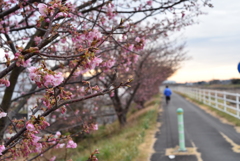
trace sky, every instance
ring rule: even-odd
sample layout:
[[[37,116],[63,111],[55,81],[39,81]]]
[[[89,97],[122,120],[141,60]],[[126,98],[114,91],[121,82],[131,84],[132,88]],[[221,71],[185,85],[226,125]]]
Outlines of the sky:
[[[186,40],[186,47],[187,55],[192,58],[182,63],[181,68],[172,76],[167,80],[173,80],[179,83],[202,81],[207,81],[211,80],[216,79],[224,80],[234,78],[239,78],[240,80],[240,75],[237,70],[237,66],[240,61],[240,0],[212,0],[212,4],[214,5],[214,8],[206,8],[202,10],[208,13],[206,15],[202,15],[199,17],[197,19],[199,23],[192,26],[188,27],[183,31],[183,35]]]

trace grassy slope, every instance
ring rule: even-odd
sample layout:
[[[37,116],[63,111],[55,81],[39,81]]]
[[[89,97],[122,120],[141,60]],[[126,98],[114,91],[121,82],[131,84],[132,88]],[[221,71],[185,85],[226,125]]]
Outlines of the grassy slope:
[[[240,84],[225,84],[227,85],[221,84],[214,84],[210,85],[203,85],[199,87],[214,88],[212,89],[219,88],[225,88],[229,89],[234,88],[240,88]]]
[[[139,158],[146,161],[148,157],[148,151],[145,149],[139,148],[139,145],[144,142],[146,136],[149,136],[156,128],[157,112],[159,105],[160,96],[158,95],[148,102],[143,110],[140,110],[129,116],[128,121],[128,125],[124,128],[120,130],[117,123],[100,128],[96,133],[90,136],[85,140],[79,144],[77,150],[72,158],[75,161],[86,161],[91,152],[95,150],[95,149],[99,149],[100,154],[97,155],[99,161],[103,160],[106,161],[111,161],[115,160],[120,161],[131,161],[136,160],[140,161]],[[145,143],[144,147],[151,146],[151,145]],[[152,147],[146,147],[149,149]]]

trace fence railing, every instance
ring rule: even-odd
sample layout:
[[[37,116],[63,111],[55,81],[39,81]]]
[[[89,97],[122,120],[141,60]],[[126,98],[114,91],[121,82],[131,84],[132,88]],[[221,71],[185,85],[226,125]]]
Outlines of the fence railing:
[[[203,89],[196,88],[184,87],[177,86],[172,89],[174,90],[181,93],[188,95],[188,96],[197,100],[205,104],[224,112],[237,118],[240,119],[240,104],[239,100],[240,94],[236,93],[229,93],[231,92],[213,90]]]

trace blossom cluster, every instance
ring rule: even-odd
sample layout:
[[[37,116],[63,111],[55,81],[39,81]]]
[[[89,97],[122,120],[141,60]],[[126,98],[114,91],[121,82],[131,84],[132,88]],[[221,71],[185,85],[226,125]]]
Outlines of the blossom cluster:
[[[44,17],[53,16],[56,11],[57,9],[58,11],[58,12],[56,16],[55,17],[55,18],[64,17],[70,17],[72,16],[71,12],[74,12],[74,7],[71,2],[66,2],[68,3],[63,4],[61,0],[56,0],[55,2],[51,4],[51,2],[49,6],[43,3],[39,3],[37,6],[38,9],[40,14]]]
[[[54,92],[53,88],[50,88],[46,90],[46,92],[41,100],[42,100],[43,104],[49,109],[54,105],[56,105],[54,104],[58,102],[57,101],[63,100],[67,100],[72,98],[72,93],[70,91],[66,91],[62,88],[60,86],[59,90],[60,88],[59,93],[60,94],[56,96],[55,97]],[[64,112],[65,114],[66,109],[64,105],[63,107],[60,108],[63,114]]]
[[[24,57],[20,52],[16,52],[18,53],[15,53],[15,58],[14,58],[16,61],[16,65],[19,66],[27,67],[31,65],[30,61],[32,60],[30,59],[29,59],[25,61]]]
[[[0,79],[0,86],[2,84],[7,87],[11,86],[10,85],[10,84],[9,80],[5,79]]]
[[[43,86],[48,87],[53,87],[57,86],[63,82],[64,78],[61,72],[54,72],[45,68],[40,67],[42,68],[33,67],[33,66],[28,68],[29,74],[30,79],[36,83],[39,87]]]
[[[0,112],[0,118],[8,116],[6,115],[8,114],[4,112]]]
[[[19,145],[18,143],[17,148],[8,149],[14,157],[26,157],[30,155],[28,154],[38,153],[38,154],[43,152],[43,151],[51,146],[55,146],[53,147],[57,149],[60,148],[75,148],[78,146],[77,145],[70,137],[66,137],[62,135],[58,130],[55,134],[56,135],[41,135],[43,134],[39,131],[46,129],[46,128],[51,125],[46,121],[44,117],[36,117],[32,116],[30,120],[26,122],[25,126],[27,130],[24,134],[24,138]],[[0,145],[0,155],[2,155],[2,152],[6,149],[4,145]],[[23,123],[16,120],[15,119],[14,123],[18,123],[22,124]],[[52,160],[56,159],[56,157],[53,157]],[[22,127],[23,126],[19,127],[22,128]]]

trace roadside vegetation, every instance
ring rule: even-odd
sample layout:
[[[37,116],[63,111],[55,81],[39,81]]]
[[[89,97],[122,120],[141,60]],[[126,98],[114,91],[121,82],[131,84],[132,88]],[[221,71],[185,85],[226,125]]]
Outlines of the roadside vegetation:
[[[205,86],[205,88],[218,89],[218,88],[223,89],[231,89],[240,88],[240,84],[205,84],[207,85],[202,85],[200,86],[204,88]]]
[[[117,121],[111,124],[99,127],[99,130],[92,134],[87,136],[83,140],[78,143],[78,147],[75,149],[60,149],[62,150],[57,149],[51,150],[49,153],[57,155],[59,161],[71,159],[75,161],[86,161],[94,150],[98,149],[100,153],[96,155],[99,160],[110,161],[114,160],[118,161],[122,160],[123,161],[146,161],[148,157],[149,153],[144,149],[139,148],[140,145],[145,142],[145,139],[150,139],[145,136],[149,136],[149,132],[152,132],[156,130],[157,117],[158,113],[158,109],[160,105],[160,95],[158,94],[149,101],[145,103],[145,107],[143,109],[139,110],[133,107],[130,109],[128,117],[128,124],[121,129]],[[151,149],[151,144],[148,148]]]

